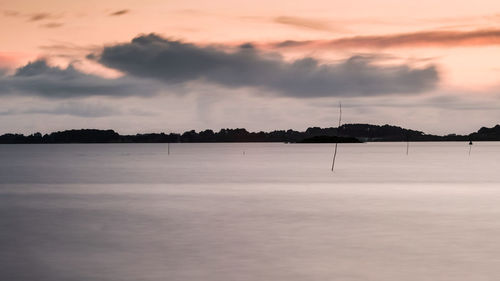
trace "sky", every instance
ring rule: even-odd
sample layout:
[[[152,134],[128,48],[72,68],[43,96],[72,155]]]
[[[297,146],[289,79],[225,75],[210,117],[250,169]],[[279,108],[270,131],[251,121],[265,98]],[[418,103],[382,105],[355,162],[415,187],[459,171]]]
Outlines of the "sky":
[[[125,134],[247,127],[251,131],[283,129],[304,130],[311,126],[335,127],[338,117],[338,104],[342,102],[344,123],[390,124],[441,135],[453,133],[466,134],[500,123],[500,1],[437,1],[351,0],[347,1],[317,0],[269,1],[131,0],[44,0],[0,0],[0,133],[46,133],[59,130],[85,128],[112,129]]]

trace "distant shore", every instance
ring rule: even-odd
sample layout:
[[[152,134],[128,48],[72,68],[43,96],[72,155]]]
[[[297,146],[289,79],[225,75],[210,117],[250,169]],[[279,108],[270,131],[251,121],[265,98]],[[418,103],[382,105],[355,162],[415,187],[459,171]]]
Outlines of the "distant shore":
[[[490,128],[483,127],[476,132],[466,135],[451,134],[444,136],[433,135],[418,131],[390,125],[350,124],[345,124],[337,128],[333,127],[328,128],[310,127],[306,131],[284,130],[277,130],[269,132],[249,132],[244,128],[230,129],[222,129],[218,132],[207,130],[197,132],[193,130],[182,133],[156,133],[129,135],[121,135],[113,130],[83,129],[60,131],[47,134],[36,133],[29,135],[7,133],[0,136],[0,144],[32,144],[55,143],[204,143],[227,142],[274,142],[297,143],[331,143],[335,142],[344,143],[375,142],[396,142],[449,141],[500,141],[500,125]]]

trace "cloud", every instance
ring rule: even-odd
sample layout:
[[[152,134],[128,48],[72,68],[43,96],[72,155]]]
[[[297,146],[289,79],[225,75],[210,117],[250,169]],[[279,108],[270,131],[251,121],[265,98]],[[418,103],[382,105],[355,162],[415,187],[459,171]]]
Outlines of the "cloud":
[[[6,16],[9,17],[16,17],[20,16],[20,13],[18,11],[10,10],[6,10],[2,13]]]
[[[24,18],[28,20],[26,21],[32,22],[36,22],[48,20],[52,20],[59,19],[63,17],[63,14],[55,14],[43,12],[31,13],[22,13],[18,11],[12,10],[3,10],[3,15],[7,17],[20,18]],[[50,22],[52,23],[47,23],[40,26],[45,27],[51,28],[58,27],[59,27],[63,25],[64,24],[60,23]]]
[[[336,64],[323,64],[314,58],[308,57],[290,62],[275,54],[262,53],[249,43],[232,52],[228,52],[212,46],[203,46],[166,39],[154,34],[138,36],[129,43],[119,44],[105,47],[101,53],[89,56],[107,67],[119,70],[131,76],[150,78],[169,84],[176,84],[194,81],[207,82],[226,87],[251,87],[266,92],[277,93],[281,95],[303,98],[310,97],[343,96],[370,96],[392,94],[414,94],[433,89],[438,81],[438,71],[433,65],[422,68],[414,68],[408,65],[377,66],[373,58],[356,56]]]
[[[296,27],[309,29],[323,31],[330,31],[335,30],[327,23],[322,21],[302,18],[286,16],[281,16],[273,19],[274,22],[276,23],[293,26]]]
[[[40,96],[48,98],[69,98],[95,96],[110,96],[114,97],[135,96],[146,96],[154,94],[158,89],[155,83],[142,79],[141,80],[130,77],[125,77],[114,79],[106,79],[98,76],[82,73],[70,65],[66,68],[55,67],[49,66],[45,60],[37,60],[17,69],[14,75],[0,77],[0,95],[29,95]]]
[[[380,96],[392,94],[412,95],[435,89],[439,79],[438,71],[434,65],[417,68],[405,64],[393,65],[379,65],[377,56],[355,56],[343,61],[325,64],[311,57],[288,62],[277,53],[266,53],[257,49],[251,44],[245,44],[228,52],[226,47],[203,46],[166,39],[154,34],[138,36],[129,43],[107,46],[97,53],[92,53],[87,57],[112,70],[117,70],[125,75],[118,78],[108,78],[81,72],[71,64],[65,68],[48,65],[45,60],[37,60],[17,69],[14,74],[0,76],[0,95],[27,95],[61,99],[95,96],[123,97],[130,96],[146,97],[162,92],[182,94],[190,92],[190,85],[213,85],[215,90],[242,88],[247,88],[262,95],[284,96],[298,98]]]
[[[100,104],[81,103],[73,102],[67,102],[50,109],[33,109],[27,110],[23,113],[32,114],[42,114],[63,115],[67,115],[90,118],[89,117],[95,118],[111,116],[116,115],[121,115],[122,113],[112,107]]]
[[[42,45],[37,47],[45,52],[48,52],[60,54],[73,54],[73,55],[77,54],[84,58],[89,53],[98,51],[103,47],[96,45],[77,45],[73,43],[69,42],[63,42],[59,41],[55,43],[48,45]]]
[[[54,107],[46,108],[48,107],[40,107],[25,109],[20,109],[0,111],[0,115],[13,115],[32,114],[55,115],[65,115],[89,118],[108,117],[108,116],[121,115],[122,112],[110,106],[102,105],[104,104],[87,103],[71,101],[62,103]]]
[[[332,40],[310,40],[300,41],[288,40],[271,45],[274,47],[283,48],[291,47],[313,48],[364,48],[373,49],[403,47],[452,47],[475,46],[500,45],[500,29],[483,29],[471,31],[425,31],[409,33],[404,33],[383,35],[363,36],[345,37]]]
[[[41,51],[42,57],[59,58],[63,58],[64,61],[73,62],[74,64],[78,64],[78,66],[82,66],[82,69],[89,69],[81,65],[89,62],[85,58],[89,53],[98,51],[102,49],[102,46],[96,45],[77,45],[73,43],[69,42],[59,41],[53,41],[52,44],[42,45],[38,46],[38,49]],[[92,63],[93,66],[97,64]]]
[[[40,12],[42,13],[36,13],[29,15],[29,21],[39,21],[49,19],[55,19],[60,17],[49,13]]]
[[[69,101],[56,101],[56,106],[53,105],[54,101],[51,100],[44,103],[39,103],[35,106],[18,105],[7,109],[0,109],[0,116],[23,115],[62,115],[86,118],[98,118],[116,116],[137,116],[141,117],[148,116],[156,116],[157,112],[149,110],[147,111],[137,107],[133,107],[120,105],[113,101],[108,99],[90,102],[88,101],[73,100]]]
[[[51,23],[42,24],[41,27],[50,28],[58,28],[63,26],[65,24],[56,22],[49,22]]]
[[[108,15],[113,16],[119,16],[124,15],[130,12],[130,10],[126,9],[122,9],[124,10],[119,10],[111,13]]]
[[[350,111],[350,109],[360,109],[367,110],[376,108],[386,110],[398,109],[417,110],[429,109],[438,110],[442,112],[447,111],[463,112],[470,111],[482,112],[493,111],[498,112],[500,97],[498,93],[498,87],[494,87],[480,93],[479,91],[471,92],[442,89],[427,94],[409,97],[396,97],[392,96],[388,97],[368,98],[361,97],[349,99],[342,102],[342,107]],[[327,100],[312,100],[309,104],[315,107],[333,108],[338,107],[338,103]]]

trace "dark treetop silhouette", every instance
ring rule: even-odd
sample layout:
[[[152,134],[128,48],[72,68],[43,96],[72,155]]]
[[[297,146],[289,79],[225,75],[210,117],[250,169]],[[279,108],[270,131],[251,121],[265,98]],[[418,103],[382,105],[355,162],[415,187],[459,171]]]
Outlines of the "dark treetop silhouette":
[[[290,142],[313,143],[352,143],[368,141],[472,141],[500,141],[500,125],[490,128],[483,127],[477,132],[467,135],[458,135],[454,134],[443,136],[431,135],[418,131],[406,129],[400,127],[387,125],[382,126],[366,124],[345,124],[337,128],[327,128],[311,127],[302,132],[293,130],[278,130],[270,132],[249,132],[245,129],[221,129],[218,133],[208,129],[200,132],[192,130],[182,134],[172,133],[168,134],[162,133],[139,134],[133,135],[121,135],[112,130],[105,130],[87,129],[62,131],[43,135],[39,133],[26,136],[19,134],[5,134],[0,136],[0,143],[6,144],[39,143],[158,143],[181,142]]]

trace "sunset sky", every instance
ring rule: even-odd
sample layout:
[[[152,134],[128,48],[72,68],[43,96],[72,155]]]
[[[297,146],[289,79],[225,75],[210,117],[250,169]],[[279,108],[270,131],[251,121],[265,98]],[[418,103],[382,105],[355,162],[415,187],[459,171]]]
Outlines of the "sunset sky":
[[[121,133],[167,132],[244,127],[252,131],[282,129],[303,130],[310,126],[335,127],[339,101],[344,105],[344,123],[392,124],[437,134],[470,133],[484,126],[494,126],[500,122],[500,1],[422,1],[366,0],[332,1],[307,0],[281,1],[238,1],[152,0],[134,1],[0,0],[0,134],[11,132],[27,134],[77,128],[114,129]]]

